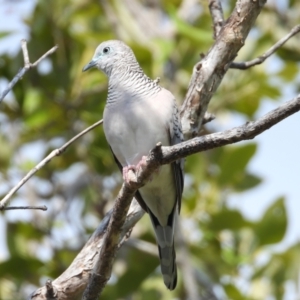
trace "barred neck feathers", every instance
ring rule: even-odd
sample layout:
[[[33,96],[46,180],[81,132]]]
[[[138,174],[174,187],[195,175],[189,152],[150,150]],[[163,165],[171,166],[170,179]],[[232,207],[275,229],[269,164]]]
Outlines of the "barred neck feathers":
[[[141,101],[146,98],[142,96],[152,96],[159,92],[161,88],[158,84],[147,76],[136,61],[132,61],[131,63],[127,62],[127,64],[120,64],[113,69],[109,77],[109,82],[107,104],[109,105],[114,103],[123,98],[124,93],[130,94],[130,99],[133,101]]]

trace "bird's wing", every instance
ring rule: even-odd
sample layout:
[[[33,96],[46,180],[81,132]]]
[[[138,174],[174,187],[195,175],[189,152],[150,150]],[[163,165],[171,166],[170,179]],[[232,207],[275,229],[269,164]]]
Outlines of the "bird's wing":
[[[169,126],[170,145],[175,145],[182,142],[183,140],[183,136],[180,119],[179,116],[179,112],[174,100],[173,112],[172,117],[170,121]],[[181,201],[184,185],[184,159],[180,159],[172,163],[172,167],[175,179],[176,189],[177,200],[178,206],[178,211],[180,212],[181,205]]]
[[[156,234],[158,244],[161,267],[165,285],[171,290],[175,289],[177,282],[177,276],[176,255],[174,245],[175,216],[180,212],[182,194],[184,183],[184,173],[183,169],[185,160],[181,159],[174,162],[171,165],[175,183],[176,195],[176,199],[172,210],[168,217],[167,226],[162,226],[154,214],[148,209],[149,214]],[[183,141],[183,137],[178,109],[174,101],[173,112],[170,119],[168,129],[169,139],[170,145],[174,145]],[[178,212],[176,210],[178,204]]]

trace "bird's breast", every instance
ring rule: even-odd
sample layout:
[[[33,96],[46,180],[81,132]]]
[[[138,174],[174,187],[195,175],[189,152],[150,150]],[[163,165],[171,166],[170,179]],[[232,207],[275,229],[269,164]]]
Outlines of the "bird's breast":
[[[163,119],[150,107],[141,102],[123,103],[107,106],[106,107],[104,113],[104,131],[108,142],[117,158],[123,166],[130,165],[136,165],[141,159],[143,155],[148,155],[149,151],[160,141],[163,145],[169,145],[169,140],[166,121]]]

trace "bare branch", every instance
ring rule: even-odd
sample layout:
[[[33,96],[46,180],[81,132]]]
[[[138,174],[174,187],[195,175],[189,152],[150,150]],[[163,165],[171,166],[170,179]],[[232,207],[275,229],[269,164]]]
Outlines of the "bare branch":
[[[46,282],[46,284],[45,284],[47,292],[46,293],[47,297],[51,299],[55,298],[57,295],[55,290],[52,285],[52,281],[48,279]]]
[[[215,115],[210,113],[206,112],[203,119],[203,124],[206,124],[214,120],[215,119]]]
[[[117,252],[119,243],[121,228],[123,227],[128,210],[132,199],[134,195],[136,190],[127,185],[124,182],[116,200],[114,206],[113,210],[107,230],[104,239],[100,254],[97,260],[97,262],[92,273],[92,276],[84,293],[82,299],[85,300],[91,300],[98,299],[98,297],[102,291],[110,277],[115,256]]]
[[[133,171],[129,171],[129,182],[124,182],[116,200],[104,240],[102,248],[88,285],[83,295],[82,300],[94,300],[98,298],[110,277],[111,277],[112,267],[118,248],[118,242],[120,238],[120,231],[124,224],[125,220],[131,201],[137,190],[146,184],[152,174],[160,166],[159,159],[161,156],[161,143],[158,143],[154,149],[150,151],[149,155],[148,155],[146,167],[138,169],[135,173]]]
[[[126,214],[126,210],[135,191],[143,185],[159,165],[166,164],[195,153],[253,138],[293,114],[300,110],[300,94],[292,100],[287,102],[255,121],[249,122],[241,126],[223,132],[215,133],[195,138],[177,145],[169,147],[160,147],[159,145],[151,151],[147,159],[146,167],[138,172],[135,177],[132,172],[133,179],[130,185],[123,185],[117,201],[116,208],[114,208],[114,216],[117,216],[117,220],[111,217],[110,226],[112,227],[116,225],[115,221],[120,225],[123,221]],[[119,240],[117,228],[113,228],[107,229],[107,225],[104,220],[108,221],[110,215],[105,217],[101,224],[106,224],[99,226],[97,230],[67,270],[57,279],[52,283],[60,293],[58,299],[64,300],[67,299],[72,299],[84,289],[93,271],[93,266],[99,263],[97,262],[100,256],[104,261],[99,264],[103,270],[98,269],[94,279],[100,278],[100,283],[92,282],[93,295],[100,293],[104,285],[110,276],[112,264],[111,260],[115,257]],[[143,213],[139,206],[136,212],[138,216],[128,226],[130,211],[123,226],[121,237],[137,222]],[[44,294],[45,287],[42,287],[34,293],[31,299],[48,299]],[[106,249],[110,249],[109,253],[105,253],[103,246],[107,242]],[[85,299],[94,299],[89,294]],[[97,241],[94,240],[94,236],[98,237]],[[99,248],[101,248],[101,253],[99,257]],[[112,233],[112,238],[108,235]],[[101,244],[98,243],[100,238]]]
[[[14,206],[4,207],[0,207],[0,211],[5,210],[11,210],[28,209],[33,209],[46,211],[47,209],[48,208],[44,205],[45,206]]]
[[[259,1],[241,0],[236,2],[236,7],[228,19],[223,26],[214,44],[210,49],[206,56],[200,61],[194,67],[187,94],[181,109],[181,119],[183,131],[186,139],[197,136],[202,124],[204,115],[211,99],[220,84],[230,65],[243,45],[246,38],[256,19],[260,13],[265,2],[264,0]]]
[[[246,140],[252,139],[263,132],[267,130],[281,121],[300,110],[300,95],[276,108],[257,120],[248,122],[241,126],[232,129],[195,138],[191,140],[169,147],[162,147],[162,157],[161,164],[167,164],[189,155],[223,146]]]
[[[106,215],[86,244],[65,272],[61,274],[58,278],[52,281],[52,286],[55,296],[56,297],[48,297],[46,285],[40,288],[30,295],[30,300],[53,300],[55,299],[64,300],[76,299],[83,291],[87,285],[94,267],[97,261],[99,252],[102,248],[104,241],[103,241],[107,227],[111,217],[112,211],[111,209]],[[120,243],[123,243],[125,236],[141,218],[145,213],[135,199],[131,205],[124,225],[120,237]]]
[[[230,64],[230,68],[236,69],[245,70],[249,68],[262,63],[269,57],[273,54],[281,47],[292,37],[298,33],[300,32],[300,25],[296,25],[290,32],[290,33],[281,39],[262,55],[250,61],[246,62],[233,62]]]
[[[38,171],[48,163],[56,156],[60,156],[70,145],[82,136],[96,127],[102,124],[104,120],[100,120],[78,134],[66,143],[61,147],[52,151],[49,155],[45,158],[26,174],[26,176],[22,178],[15,187],[12,188],[9,192],[0,202],[0,210],[4,210],[3,209],[11,198],[28,180]]]
[[[25,67],[29,69],[30,67],[30,63],[28,51],[27,46],[27,41],[24,39],[22,39],[21,42],[21,46],[23,54],[24,62]]]
[[[210,14],[211,14],[213,22],[214,35],[214,39],[216,39],[224,23],[224,17],[222,7],[220,0],[210,0],[209,3]]]
[[[58,47],[57,45],[52,48],[48,51],[35,62],[30,64],[28,51],[27,47],[27,43],[25,39],[21,39],[21,46],[23,54],[24,60],[24,66],[17,74],[8,85],[6,89],[0,94],[0,103],[4,98],[12,89],[16,83],[20,80],[29,69],[38,65],[38,63],[45,58],[56,51]]]
[[[58,46],[57,44],[56,46],[55,46],[48,51],[37,60],[34,63],[30,64],[30,67],[36,67],[43,59],[52,54],[57,50]]]

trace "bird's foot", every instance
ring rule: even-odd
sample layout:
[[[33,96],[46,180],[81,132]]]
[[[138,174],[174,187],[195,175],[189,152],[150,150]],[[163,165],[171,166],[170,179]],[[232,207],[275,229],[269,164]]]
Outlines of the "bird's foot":
[[[132,172],[136,173],[137,167],[133,165],[129,165],[122,168],[124,169],[122,171],[123,175],[123,180],[127,183],[129,183],[131,180],[132,179],[130,174],[129,173],[130,171],[134,171]]]
[[[136,167],[137,170],[141,170],[140,169],[142,170],[146,168],[145,167],[147,166],[147,156],[142,156],[141,160],[139,162]]]
[[[147,156],[142,156],[141,160],[139,162],[136,167],[136,169],[139,173],[140,172],[145,169],[148,163],[147,160]],[[155,169],[154,174],[152,174],[149,179],[150,183],[153,179],[155,173],[157,176],[159,173],[160,168],[156,170]]]

